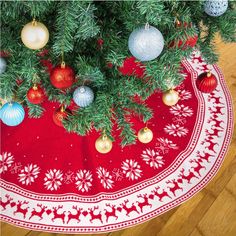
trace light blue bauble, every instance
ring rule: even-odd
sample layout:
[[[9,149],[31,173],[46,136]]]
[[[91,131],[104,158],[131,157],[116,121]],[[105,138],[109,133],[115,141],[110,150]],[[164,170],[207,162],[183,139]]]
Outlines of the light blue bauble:
[[[88,106],[93,102],[94,98],[94,94],[91,88],[90,88],[86,86],[82,86],[78,87],[74,92],[73,95],[73,99],[76,104],[81,107],[86,107]]]
[[[154,59],[158,57],[161,53],[164,47],[164,39],[160,31],[154,27],[150,26],[145,26],[141,28],[139,28],[134,30],[129,37],[128,43],[128,47],[132,55],[136,58],[141,61],[149,61]]]
[[[20,124],[23,120],[25,116],[25,112],[23,106],[16,102],[10,102],[4,104],[1,109],[1,119],[3,123],[9,126],[16,126]]]
[[[204,9],[205,13],[211,16],[212,16],[216,17],[221,15],[225,13],[228,7],[228,0],[206,0],[204,4]]]
[[[7,64],[5,59],[1,57],[0,58],[0,74],[4,73],[6,70],[6,68]]]

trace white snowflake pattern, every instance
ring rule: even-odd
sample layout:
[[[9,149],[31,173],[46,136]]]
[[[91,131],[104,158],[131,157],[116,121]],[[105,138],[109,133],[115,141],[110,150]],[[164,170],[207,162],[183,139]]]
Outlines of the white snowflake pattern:
[[[177,117],[173,117],[172,120],[174,124],[177,124],[182,125],[186,123],[186,118],[180,117],[182,116],[175,116]]]
[[[168,153],[170,149],[178,149],[178,148],[177,144],[174,143],[170,140],[166,138],[157,138],[156,149],[159,153],[166,154]]]
[[[76,180],[77,189],[80,191],[84,192],[88,192],[90,189],[92,185],[93,178],[92,177],[92,173],[88,170],[79,170],[77,173],[75,180]]]
[[[67,184],[73,183],[75,179],[75,175],[73,171],[69,170],[64,174],[63,181],[66,185]]]
[[[8,169],[12,164],[14,162],[14,158],[11,153],[5,152],[1,154],[0,157],[0,174],[3,173],[8,170]]]
[[[114,181],[112,179],[112,175],[110,175],[110,172],[106,170],[106,169],[102,167],[98,167],[97,170],[98,177],[100,180],[100,181],[104,188],[109,189],[111,189],[113,186]]]
[[[177,124],[178,125],[172,124],[168,124],[164,129],[164,130],[167,134],[172,135],[176,137],[177,136],[179,137],[186,136],[188,132],[188,129]]]
[[[18,163],[14,163],[11,167],[10,170],[11,174],[16,174],[21,171],[22,167],[22,165],[19,161]]]
[[[34,182],[37,177],[38,179],[38,175],[40,172],[40,168],[35,164],[29,164],[23,168],[18,175],[18,180],[23,184],[29,185]]]
[[[191,117],[193,115],[193,111],[192,108],[190,108],[187,106],[177,104],[177,105],[171,107],[170,109],[170,113],[175,115],[176,116]]]
[[[116,181],[121,181],[124,177],[123,178],[123,173],[120,169],[116,168],[114,168],[112,172],[112,175]]]
[[[152,149],[146,149],[146,151],[145,149],[141,155],[141,157],[146,163],[146,164],[151,165],[149,166],[155,168],[153,169],[158,169],[158,168],[163,166],[164,164],[163,156],[160,156],[159,153]]]
[[[123,172],[128,179],[131,180],[137,179],[141,177],[142,173],[142,169],[141,171],[140,166],[137,161],[130,159],[129,161],[128,159],[125,161],[123,161],[122,166]]]
[[[62,184],[63,178],[63,174],[61,170],[54,169],[50,169],[50,171],[49,169],[45,175],[44,182],[45,180],[44,184],[46,189],[49,190],[55,190],[59,189]]]
[[[182,89],[184,90],[178,90],[179,96],[181,101],[182,100],[187,100],[193,97],[192,96],[192,95],[190,91],[186,90]]]

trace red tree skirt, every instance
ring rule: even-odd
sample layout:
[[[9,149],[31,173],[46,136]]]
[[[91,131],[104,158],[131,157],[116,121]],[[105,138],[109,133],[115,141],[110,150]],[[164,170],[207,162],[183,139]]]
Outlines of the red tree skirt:
[[[202,60],[198,52],[194,52],[191,58],[183,61],[184,71],[186,75],[185,81],[177,88],[181,98],[177,105],[168,107],[163,104],[159,93],[153,95],[149,100],[149,104],[154,110],[154,118],[149,126],[155,135],[152,142],[146,145],[140,143],[121,149],[118,141],[114,142],[112,151],[108,154],[99,154],[95,149],[94,144],[99,135],[94,131],[84,138],[74,134],[69,134],[62,128],[55,125],[52,119],[53,112],[59,105],[54,103],[44,103],[46,111],[41,119],[31,119],[27,117],[22,124],[16,127],[8,127],[2,124],[2,154],[0,158],[1,186],[1,220],[26,228],[43,231],[71,233],[96,233],[116,230],[144,222],[163,213],[187,200],[203,188],[216,173],[222,162],[231,138],[233,129],[231,100],[222,75],[217,66],[209,66]],[[210,94],[203,94],[196,89],[195,83],[197,75],[209,69],[216,75],[218,82],[216,90]],[[135,128],[137,131],[144,126],[134,117]],[[117,138],[119,134],[115,132],[113,137]]]

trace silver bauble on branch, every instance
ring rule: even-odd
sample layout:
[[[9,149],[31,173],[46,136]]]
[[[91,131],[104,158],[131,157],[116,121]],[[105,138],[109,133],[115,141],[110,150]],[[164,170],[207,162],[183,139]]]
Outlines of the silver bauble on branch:
[[[204,9],[205,13],[211,16],[218,17],[216,16],[220,16],[225,13],[228,7],[228,0],[206,0],[204,4]]]
[[[4,73],[6,70],[6,68],[7,64],[5,59],[1,57],[0,58],[0,74]]]
[[[86,107],[88,106],[93,102],[94,98],[94,94],[91,88],[90,88],[86,86],[82,86],[78,87],[74,92],[73,95],[73,99],[76,104],[81,107]]]
[[[141,61],[149,61],[154,59],[158,57],[161,53],[164,47],[164,39],[160,31],[154,27],[147,24],[145,26],[140,28],[136,29],[130,34],[128,42],[128,46],[131,53],[134,57]]]

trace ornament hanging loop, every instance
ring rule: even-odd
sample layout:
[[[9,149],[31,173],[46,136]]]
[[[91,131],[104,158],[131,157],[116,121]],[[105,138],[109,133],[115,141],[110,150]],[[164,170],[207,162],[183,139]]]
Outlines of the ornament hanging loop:
[[[32,26],[36,26],[37,24],[37,22],[35,18],[33,18],[32,25]]]
[[[61,68],[65,68],[64,54],[64,51],[62,49],[61,58],[62,56]]]
[[[102,140],[106,140],[107,139],[107,135],[105,129],[102,131]]]
[[[150,26],[148,22],[145,24],[145,30],[149,30],[150,28]]]

